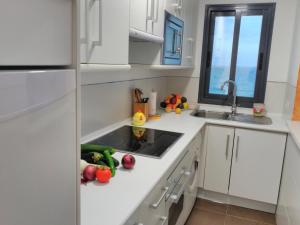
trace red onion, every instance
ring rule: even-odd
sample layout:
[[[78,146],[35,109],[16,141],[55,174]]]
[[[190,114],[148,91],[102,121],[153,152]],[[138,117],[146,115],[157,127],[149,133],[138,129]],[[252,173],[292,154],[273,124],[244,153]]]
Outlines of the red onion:
[[[134,167],[135,163],[135,158],[131,155],[129,154],[127,154],[123,156],[122,160],[122,164],[125,169],[132,169]]]
[[[91,181],[95,180],[96,176],[96,173],[97,167],[90,165],[86,166],[86,167],[83,172],[83,178],[87,181]]]

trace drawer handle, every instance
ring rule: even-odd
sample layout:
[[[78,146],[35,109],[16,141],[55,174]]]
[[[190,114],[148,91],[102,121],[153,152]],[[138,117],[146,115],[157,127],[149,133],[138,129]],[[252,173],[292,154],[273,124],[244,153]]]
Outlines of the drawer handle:
[[[168,219],[168,217],[161,217],[160,220],[162,221],[161,225],[165,225]]]
[[[157,202],[152,204],[151,207],[155,209],[158,208],[161,203],[166,195],[169,189],[169,187],[165,187],[161,190],[163,190],[163,192],[158,201]]]

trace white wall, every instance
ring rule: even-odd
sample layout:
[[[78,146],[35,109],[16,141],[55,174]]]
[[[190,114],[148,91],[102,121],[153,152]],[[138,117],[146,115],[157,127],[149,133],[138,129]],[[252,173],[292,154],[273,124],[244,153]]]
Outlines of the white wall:
[[[150,70],[143,67],[133,67],[131,70],[114,72],[110,71],[104,72],[82,73],[82,77],[84,84],[81,89],[82,107],[81,105],[82,136],[86,135],[101,128],[126,119],[131,116],[132,110],[132,94],[131,90],[134,88],[142,88],[146,98],[153,89],[158,92],[158,100],[160,101],[166,94],[166,78],[160,77],[159,72]]]
[[[167,83],[168,85],[168,92],[172,92],[174,87],[180,87],[179,92],[182,92],[194,101],[197,101],[198,95],[199,81],[200,74],[202,47],[203,33],[205,9],[205,4],[216,4],[247,3],[253,3],[276,2],[276,9],[273,34],[270,56],[268,78],[265,102],[267,110],[273,113],[283,113],[289,71],[290,61],[290,53],[292,49],[293,29],[295,21],[297,0],[227,0],[199,0],[199,7],[198,32],[196,44],[197,48],[196,49],[195,69],[193,73],[189,74],[178,72],[172,74]]]
[[[297,15],[296,21],[294,29],[294,33],[293,37],[292,48],[290,59],[287,88],[286,93],[286,98],[284,110],[284,113],[287,118],[291,118],[292,113],[294,104],[294,100],[296,91],[296,87],[298,78],[298,71],[300,63],[300,1],[298,0]]]

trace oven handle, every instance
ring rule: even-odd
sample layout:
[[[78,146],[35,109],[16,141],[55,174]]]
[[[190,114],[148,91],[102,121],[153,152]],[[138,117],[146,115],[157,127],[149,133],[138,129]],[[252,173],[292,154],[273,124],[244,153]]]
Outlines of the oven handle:
[[[191,174],[191,172],[190,171],[186,171],[185,173],[184,171],[184,176],[186,176],[187,177],[185,181],[185,182],[182,183],[182,187],[180,189],[177,193],[178,194],[171,194],[169,198],[170,198],[173,203],[177,204],[179,200],[185,189],[188,182],[188,179],[187,179]]]
[[[169,189],[169,187],[165,187],[161,190],[163,190],[163,192],[158,201],[152,204],[151,203],[151,207],[155,209],[158,208],[161,203],[165,197]]]

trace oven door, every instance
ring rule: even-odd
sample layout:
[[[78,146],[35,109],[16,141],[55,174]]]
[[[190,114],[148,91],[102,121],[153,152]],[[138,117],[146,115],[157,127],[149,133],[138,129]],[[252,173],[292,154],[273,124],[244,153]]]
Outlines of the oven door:
[[[188,184],[185,189],[184,194],[185,198],[184,203],[184,207],[177,224],[175,225],[184,225],[190,214],[194,206],[197,196],[198,188],[197,183],[198,185],[198,176],[199,178],[198,171],[198,167],[199,169],[198,162],[196,155],[195,158],[193,160],[193,164],[191,170],[191,175],[189,178]]]
[[[172,192],[168,195],[167,194],[166,203],[166,208],[168,212],[168,225],[177,225],[177,224],[179,220],[182,216],[181,216],[184,210],[184,204],[186,196],[185,197],[186,191],[185,191],[188,187],[189,179],[192,173],[188,170],[184,171],[180,179],[174,188]]]

